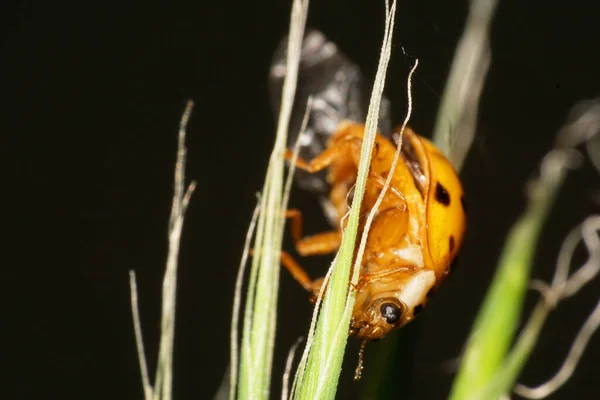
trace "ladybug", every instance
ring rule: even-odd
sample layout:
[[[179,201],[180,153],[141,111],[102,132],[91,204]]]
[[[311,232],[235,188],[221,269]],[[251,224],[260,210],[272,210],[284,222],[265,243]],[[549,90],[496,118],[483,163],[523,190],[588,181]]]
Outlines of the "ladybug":
[[[391,129],[391,103],[384,97],[382,103],[364,198],[361,205],[359,235],[368,235],[356,289],[356,297],[349,333],[366,341],[377,340],[414,319],[449,273],[451,266],[462,246],[466,227],[464,192],[457,173],[445,156],[428,140],[406,127],[398,144],[394,140],[400,129]],[[321,33],[313,30],[307,33],[303,42],[299,69],[298,86],[288,139],[288,147],[292,148],[298,138],[307,98],[313,96],[312,106],[308,113],[307,129],[309,140],[304,142],[296,162],[297,167],[296,182],[302,187],[318,195],[333,230],[304,237],[302,231],[302,213],[298,210],[287,210],[296,249],[301,256],[335,253],[339,248],[349,203],[357,177],[358,165],[365,127],[362,122],[366,117],[370,91],[358,67]],[[279,107],[282,83],[285,76],[286,42],[285,37],[274,56],[269,79],[272,103],[276,112]],[[313,280],[288,252],[282,252],[282,264],[303,287],[315,297],[322,286],[323,278]],[[390,174],[390,184],[369,230],[365,233],[365,222]],[[399,145],[400,159],[393,172],[390,168]],[[289,160],[293,156],[289,149],[284,156]]]
[[[444,155],[429,141],[407,128],[403,134],[400,152],[401,158],[394,171],[390,169],[397,149],[393,142],[380,134],[376,136],[365,193],[361,206],[361,218],[359,224],[359,235],[368,234],[356,291],[356,298],[349,333],[366,340],[377,340],[414,319],[449,273],[451,266],[462,246],[466,227],[466,214],[463,188],[456,172]],[[311,174],[327,169],[327,180],[330,187],[330,200],[337,212],[337,229],[302,238],[302,216],[298,210],[288,210],[297,251],[303,256],[332,253],[339,248],[347,210],[347,198],[351,196],[356,179],[365,125],[346,121],[341,123],[324,151],[308,162],[301,158],[297,159],[295,166]],[[282,263],[304,287],[314,295],[319,293],[323,279],[311,280],[306,272],[285,252]],[[393,174],[390,184],[368,232],[363,231],[366,217],[373,208],[389,174]],[[289,149],[285,157],[292,158]]]

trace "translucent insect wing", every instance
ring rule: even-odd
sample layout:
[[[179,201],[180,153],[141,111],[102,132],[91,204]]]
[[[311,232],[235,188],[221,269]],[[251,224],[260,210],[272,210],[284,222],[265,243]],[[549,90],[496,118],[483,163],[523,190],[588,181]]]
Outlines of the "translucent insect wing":
[[[306,139],[300,152],[300,156],[306,159],[312,159],[326,148],[329,139],[343,119],[363,123],[366,117],[370,93],[369,87],[361,73],[359,67],[348,59],[333,42],[329,41],[320,31],[311,30],[306,33],[303,43],[296,96],[292,113],[288,138],[288,147],[292,148],[298,137],[309,96],[314,96],[309,116]],[[283,82],[286,70],[287,38],[283,38],[274,55],[269,76],[270,98],[275,117],[278,115],[280,105]],[[319,174],[309,174],[303,171],[297,171],[296,182],[304,189],[323,196],[327,196],[329,189],[324,172]],[[384,98],[382,102],[379,121],[379,128],[382,133],[389,137],[391,133],[391,109],[390,102]]]

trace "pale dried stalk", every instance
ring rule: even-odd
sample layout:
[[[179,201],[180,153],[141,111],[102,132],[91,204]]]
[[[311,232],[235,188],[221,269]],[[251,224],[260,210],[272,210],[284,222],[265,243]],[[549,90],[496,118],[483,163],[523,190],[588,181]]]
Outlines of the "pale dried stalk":
[[[138,362],[140,366],[144,396],[145,400],[150,400],[153,395],[153,389],[150,382],[145,354],[139,309],[136,278],[134,269],[129,271],[130,279],[130,291],[131,307],[133,319],[136,344],[138,358]]]
[[[161,331],[158,361],[154,390],[154,400],[170,400],[172,395],[172,375],[176,301],[177,269],[181,235],[184,217],[191,196],[197,184],[193,181],[185,191],[185,158],[186,154],[185,141],[186,128],[193,105],[189,100],[181,120],[175,175],[175,186],[172,210],[169,225],[169,248],[166,271],[163,281],[161,325]]]
[[[448,80],[442,98],[433,136],[433,140],[436,145],[449,159],[458,172],[460,171],[475,135],[478,106],[479,100],[490,64],[491,54],[489,39],[489,30],[497,5],[497,0],[471,0],[470,8],[463,35],[458,44]]]
[[[169,245],[165,274],[163,280],[161,324],[161,329],[158,360],[154,386],[150,386],[144,350],[137,298],[137,288],[134,271],[130,271],[130,286],[135,335],[144,391],[146,400],[170,400],[172,396],[173,345],[174,341],[176,300],[177,269],[181,234],[185,213],[196,184],[194,181],[185,190],[185,157],[186,153],[185,140],[187,125],[194,103],[190,100],[187,104],[181,119],[179,128],[177,157],[174,178],[174,195],[168,229]]]

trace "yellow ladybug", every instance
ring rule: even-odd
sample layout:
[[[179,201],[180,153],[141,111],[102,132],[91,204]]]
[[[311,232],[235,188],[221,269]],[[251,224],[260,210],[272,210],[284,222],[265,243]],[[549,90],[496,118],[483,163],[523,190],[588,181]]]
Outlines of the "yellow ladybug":
[[[356,286],[356,299],[349,332],[364,340],[377,340],[387,335],[390,331],[411,321],[425,305],[431,294],[444,280],[463,243],[466,221],[464,194],[458,175],[450,163],[431,142],[407,128],[404,132],[401,145],[401,157],[394,171],[389,171],[397,148],[393,142],[379,133],[376,138],[364,197],[361,207],[360,235],[364,234],[364,223],[368,214],[374,206],[388,175],[392,173],[391,182],[368,233],[367,243],[361,266],[359,282]],[[365,125],[344,121],[331,137],[326,149],[309,162],[298,158],[296,165],[311,174],[327,169],[327,179],[330,189],[329,198],[336,211],[339,229],[302,238],[302,217],[298,210],[288,210],[297,251],[304,256],[332,253],[339,248],[348,199],[355,183]],[[311,280],[306,272],[287,253],[283,253],[281,261],[304,288],[317,295],[323,279]],[[292,157],[289,150],[285,158]]]

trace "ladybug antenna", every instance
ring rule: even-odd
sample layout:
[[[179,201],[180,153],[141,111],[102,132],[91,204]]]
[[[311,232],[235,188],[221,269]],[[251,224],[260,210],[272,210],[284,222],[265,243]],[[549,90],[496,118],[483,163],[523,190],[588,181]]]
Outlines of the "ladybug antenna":
[[[354,380],[355,382],[359,381],[362,375],[364,356],[364,350],[368,339],[364,339],[361,344],[359,351],[358,364],[355,371]]]

